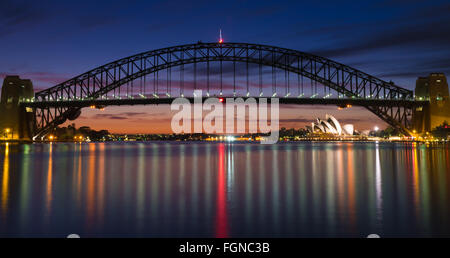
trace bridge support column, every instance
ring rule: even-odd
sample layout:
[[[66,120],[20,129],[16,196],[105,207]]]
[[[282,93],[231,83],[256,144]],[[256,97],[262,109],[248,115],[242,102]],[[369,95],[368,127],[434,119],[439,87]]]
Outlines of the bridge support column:
[[[417,100],[429,100],[429,105],[416,108],[413,113],[413,126],[417,133],[422,133],[431,131],[436,127],[443,124],[445,120],[450,123],[450,104],[448,83],[444,74],[442,73],[433,73],[426,77],[419,77],[416,82],[415,95]]]
[[[4,80],[1,92],[0,107],[0,140],[22,140],[26,141],[31,140],[34,133],[35,122],[35,118],[33,109],[28,107],[24,107],[20,105],[21,101],[31,100],[34,96],[34,89],[31,81],[26,79],[22,80],[19,76],[6,76]]]

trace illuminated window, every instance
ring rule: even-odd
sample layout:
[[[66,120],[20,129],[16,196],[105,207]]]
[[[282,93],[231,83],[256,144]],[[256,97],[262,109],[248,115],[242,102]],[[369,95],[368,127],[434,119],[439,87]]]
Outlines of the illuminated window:
[[[441,81],[440,79],[435,81],[438,83],[442,82]]]
[[[12,103],[13,101],[13,97],[9,97],[7,100],[7,103]]]

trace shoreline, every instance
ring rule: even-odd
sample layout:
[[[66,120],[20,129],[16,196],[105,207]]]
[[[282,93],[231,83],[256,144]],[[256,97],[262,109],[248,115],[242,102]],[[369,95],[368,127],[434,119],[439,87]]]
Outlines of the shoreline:
[[[135,140],[127,141],[30,141],[12,140],[8,141],[4,140],[0,140],[0,144],[6,144],[4,143],[15,144],[23,144],[46,143],[143,143],[150,142],[148,143],[157,142],[169,142],[190,143],[188,142],[197,143],[239,143],[256,144],[260,144],[260,141],[212,141],[190,140],[159,140],[139,141]],[[274,144],[287,143],[310,142],[326,142],[333,143],[337,142],[346,143],[419,143],[428,144],[432,143],[437,144],[449,144],[450,141],[446,140],[425,141],[409,140],[333,140],[329,139],[325,140],[309,139],[303,140],[297,140],[283,141],[279,141]]]

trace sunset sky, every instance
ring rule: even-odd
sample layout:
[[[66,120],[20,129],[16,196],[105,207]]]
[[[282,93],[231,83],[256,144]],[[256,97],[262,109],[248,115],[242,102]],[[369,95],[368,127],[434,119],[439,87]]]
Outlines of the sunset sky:
[[[397,85],[413,90],[416,78],[434,72],[450,73],[450,3],[446,1],[408,1],[404,0],[384,1],[275,1],[70,1],[35,1],[3,0],[0,9],[0,85],[5,75],[19,75],[32,80],[36,91],[48,88],[96,67],[121,58],[149,50],[190,43],[217,41],[219,29],[222,29],[225,41],[265,44],[294,49],[323,56],[350,66],[387,81],[393,80]],[[85,125],[118,133],[170,133],[171,112],[168,106],[126,106],[122,107],[109,107],[103,110],[84,109],[81,117],[74,122],[77,127]],[[280,126],[301,128],[317,117],[324,117],[326,113],[334,115],[343,123],[353,123],[358,130],[372,129],[375,125],[383,128],[387,125],[364,108],[353,107],[347,110],[337,110],[336,106],[282,106]]]

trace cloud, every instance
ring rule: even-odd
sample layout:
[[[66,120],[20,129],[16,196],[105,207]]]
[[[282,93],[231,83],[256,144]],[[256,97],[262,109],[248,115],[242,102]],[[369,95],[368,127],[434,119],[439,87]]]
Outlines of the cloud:
[[[323,26],[307,26],[300,24],[295,36],[305,35],[318,41],[315,47],[306,51],[314,54],[332,59],[361,70],[385,80],[404,80],[400,83],[413,85],[415,80],[419,76],[425,76],[433,72],[443,72],[450,75],[450,15],[450,3],[432,3],[425,1],[415,1],[407,4],[402,0],[386,1],[371,5],[367,8],[383,11],[389,8],[383,19],[376,18],[365,21],[354,23],[348,21],[333,23]],[[411,83],[404,81],[410,79]],[[322,40],[324,36],[327,40]]]
[[[0,72],[0,79],[10,75],[19,75],[23,79],[29,79],[33,82],[34,90],[36,92],[43,90],[47,88],[61,83],[71,78],[70,75],[54,73],[50,72],[31,71],[16,71],[12,72]]]
[[[34,81],[42,82],[52,84],[52,86],[55,85],[59,84],[71,78],[71,76],[63,74],[60,74],[48,72],[28,72],[30,73],[25,72],[22,76],[30,79]]]
[[[169,117],[167,114],[165,117],[161,116],[160,118],[150,118],[152,119],[144,118],[140,118],[132,119],[128,120],[131,122],[142,123],[152,124],[159,123],[163,123],[166,125],[170,125],[170,123],[172,119],[172,117]]]
[[[144,116],[148,116],[150,114],[143,112],[124,112],[120,113],[115,113],[117,114],[107,113],[96,114],[93,116],[89,118],[93,119],[104,119],[123,120],[130,119],[132,118]]]
[[[420,12],[407,14],[403,17],[399,17],[386,21],[381,22],[380,26],[369,26],[363,36],[355,36],[354,33],[344,33],[345,37],[338,44],[334,43],[331,47],[313,49],[312,52],[325,57],[335,57],[350,56],[388,48],[401,48],[402,51],[407,51],[413,48],[421,48],[428,51],[433,51],[448,47],[450,43],[450,16],[446,15],[450,12],[450,4],[444,4],[423,9]],[[359,25],[355,25],[356,30]]]
[[[150,24],[146,26],[147,33],[155,33],[172,28],[178,25],[182,25],[183,21],[176,19],[177,20],[172,20],[164,22],[159,21],[153,22]]]
[[[119,22],[119,21],[118,17],[113,16],[109,15],[100,15],[96,14],[96,15],[85,16],[80,19],[80,26],[83,28],[87,29],[91,29],[103,26],[115,24]]]
[[[124,112],[119,114],[130,117],[137,116],[149,115],[148,113],[142,112]]]
[[[379,77],[394,78],[416,78],[420,76],[426,76],[434,72],[442,72],[450,75],[450,51],[446,52],[445,51],[441,53],[443,54],[432,55],[422,58],[418,58],[415,56],[402,60],[386,60],[383,62],[379,62],[375,61],[372,65],[382,67],[391,62],[396,62],[399,64],[394,67],[383,72],[377,72],[372,75]]]
[[[246,17],[247,18],[253,18],[266,17],[264,18],[270,17],[284,10],[288,5],[277,1],[272,4],[265,6],[253,6],[253,5],[248,9],[243,11],[242,15]]]
[[[314,119],[308,118],[283,118],[279,119],[279,122],[282,123],[310,123],[314,121]]]
[[[343,119],[338,119],[338,121],[342,124],[340,125],[349,124],[353,124],[363,122],[369,122],[371,121],[370,118],[363,119],[353,118],[341,118]]]
[[[129,118],[121,116],[120,116],[113,114],[97,114],[90,118],[97,119],[108,119],[121,120],[125,120]]]
[[[0,11],[0,37],[2,37],[12,33],[21,31],[46,19],[47,15],[43,10],[41,5],[37,6],[32,2],[25,1],[7,0],[3,0],[1,4]]]
[[[307,118],[302,117],[298,117],[296,118],[280,118],[280,123],[308,123],[315,122],[315,118],[311,117]],[[341,124],[352,123],[360,122],[364,120],[365,119],[351,118],[340,118],[342,119],[337,118],[338,120]],[[323,118],[325,117],[324,115]]]

